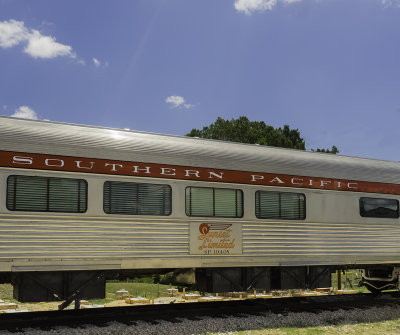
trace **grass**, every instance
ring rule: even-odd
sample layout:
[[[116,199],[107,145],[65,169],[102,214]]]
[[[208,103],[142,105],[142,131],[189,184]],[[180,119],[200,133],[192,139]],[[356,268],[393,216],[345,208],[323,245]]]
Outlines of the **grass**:
[[[347,270],[341,273],[341,285],[342,289],[351,290],[355,290],[360,293],[365,293],[369,292],[364,286],[360,287],[359,288],[358,284],[361,278],[361,276],[358,270]],[[337,273],[337,272],[333,273],[332,273],[331,277],[332,283],[332,287],[336,289],[338,288]]]
[[[10,301],[14,301],[13,298],[13,288],[11,284],[0,284],[0,299]]]
[[[336,335],[340,334],[353,335],[379,335],[400,334],[400,320],[390,320],[392,321],[387,321],[371,323],[364,323],[348,325],[328,326],[297,328],[283,328],[273,329],[251,330],[247,330],[236,332],[229,332],[228,335],[318,335],[322,334],[327,335]],[[224,333],[215,333],[221,335]],[[212,335],[210,332],[208,335]]]
[[[115,295],[118,290],[124,289],[128,291],[131,296],[139,296],[143,297],[150,298],[154,297],[155,298],[163,296],[168,296],[167,290],[171,287],[170,285],[156,284],[149,283],[129,282],[108,282],[106,286],[106,292]]]

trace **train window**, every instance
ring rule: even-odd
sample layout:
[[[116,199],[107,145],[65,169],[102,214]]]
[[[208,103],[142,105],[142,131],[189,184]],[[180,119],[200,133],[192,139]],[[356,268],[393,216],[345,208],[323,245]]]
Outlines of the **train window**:
[[[160,184],[121,182],[108,181],[104,183],[104,212],[108,214],[144,215],[161,215],[166,216],[171,214],[172,194],[170,185]]]
[[[256,191],[256,217],[262,219],[283,219],[304,220],[306,211],[305,208],[305,195],[300,193],[279,192],[265,191]]]
[[[13,211],[29,211],[52,212],[82,213],[87,211],[87,181],[80,179],[58,178],[49,177],[29,176],[13,175],[8,177],[7,184],[7,209]]]
[[[186,214],[189,216],[223,217],[243,217],[243,194],[241,190],[234,189],[199,187],[186,187]]]
[[[372,198],[364,197],[360,197],[360,215],[363,217],[387,218],[399,218],[399,201],[394,199]]]

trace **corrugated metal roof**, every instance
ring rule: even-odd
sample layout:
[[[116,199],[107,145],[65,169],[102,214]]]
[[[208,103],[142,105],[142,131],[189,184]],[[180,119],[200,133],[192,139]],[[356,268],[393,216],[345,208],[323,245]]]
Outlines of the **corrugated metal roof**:
[[[166,135],[108,128],[43,121],[29,120],[6,117],[0,117],[0,150],[95,158],[199,167],[297,175],[394,183],[400,183],[400,163],[396,162],[303,151],[237,143],[193,138],[182,136]]]

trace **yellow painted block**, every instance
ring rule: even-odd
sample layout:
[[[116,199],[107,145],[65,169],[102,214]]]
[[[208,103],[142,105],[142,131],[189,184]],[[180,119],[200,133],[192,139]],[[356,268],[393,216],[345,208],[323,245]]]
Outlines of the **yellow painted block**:
[[[247,293],[245,292],[229,292],[225,294],[226,296],[234,298],[242,298],[244,295],[245,297]]]
[[[302,292],[300,295],[300,296],[305,297],[310,296],[314,296],[318,295],[317,292]]]
[[[178,289],[172,288],[168,289],[167,290],[167,294],[171,296],[178,296],[179,294],[179,293]]]
[[[129,297],[129,292],[127,290],[123,289],[120,290],[116,292],[116,296],[118,300],[122,300],[128,297]]]
[[[94,304],[92,305],[81,305],[80,308],[83,309],[87,309],[100,308],[104,308],[104,305],[100,305]]]
[[[200,294],[192,293],[186,293],[183,297],[183,299],[188,300],[196,299],[201,298],[201,295]]]
[[[149,304],[150,300],[146,298],[139,297],[135,297],[133,298],[126,298],[125,301],[126,303],[131,304]]]
[[[355,290],[336,290],[335,293],[338,294],[355,294],[358,292]]]
[[[9,302],[3,302],[1,303],[0,304],[0,310],[16,309],[18,306],[17,304]]]
[[[246,297],[248,298],[253,299],[266,299],[273,298],[275,297],[271,294],[257,293],[259,294],[250,294]]]
[[[223,301],[224,299],[220,297],[212,296],[207,296],[209,297],[204,297],[198,298],[198,302],[206,302],[219,301]]]

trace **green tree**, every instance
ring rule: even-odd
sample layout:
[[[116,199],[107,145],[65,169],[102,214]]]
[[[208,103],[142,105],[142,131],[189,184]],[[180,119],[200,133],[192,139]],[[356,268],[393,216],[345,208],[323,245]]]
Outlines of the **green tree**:
[[[196,129],[192,129],[186,136],[221,140],[245,143],[265,145],[305,150],[305,143],[298,130],[292,130],[287,124],[283,128],[275,128],[267,124],[263,121],[250,121],[246,116],[241,116],[237,119],[227,120],[218,117],[216,121],[208,126],[204,126],[202,130]]]
[[[337,147],[333,145],[331,149],[318,149],[320,148],[315,149],[311,149],[311,151],[316,152],[330,153],[335,154],[339,153],[339,151]]]
[[[282,128],[275,128],[267,124],[263,121],[250,121],[246,116],[241,116],[236,119],[226,120],[218,117],[216,121],[208,126],[205,126],[201,129],[193,129],[185,136],[230,141],[235,142],[255,144],[305,150],[305,143],[298,129],[291,129],[287,124]],[[317,149],[314,151],[333,153],[339,152],[334,145],[331,150],[327,149]]]

